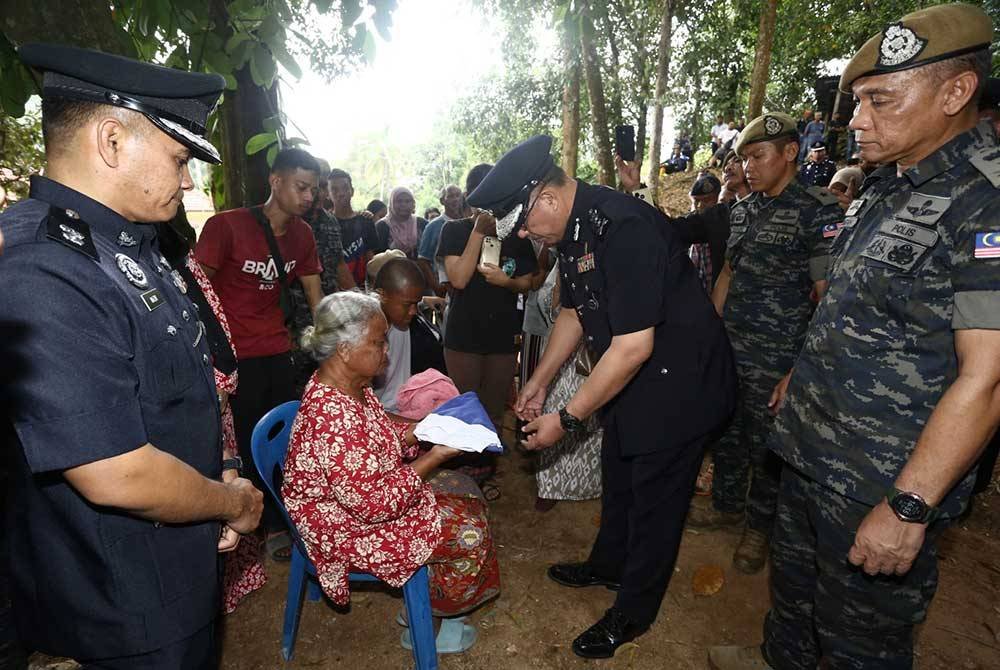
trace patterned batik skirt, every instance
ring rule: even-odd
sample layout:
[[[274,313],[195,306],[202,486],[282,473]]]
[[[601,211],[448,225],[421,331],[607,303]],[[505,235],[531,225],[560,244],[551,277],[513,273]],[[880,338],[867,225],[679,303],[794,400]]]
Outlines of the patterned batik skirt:
[[[431,482],[438,505],[441,521],[442,539],[428,560],[431,605],[433,616],[453,617],[472,611],[500,594],[500,578],[495,546],[488,523],[486,503],[478,489],[470,478],[455,472],[442,471]]]

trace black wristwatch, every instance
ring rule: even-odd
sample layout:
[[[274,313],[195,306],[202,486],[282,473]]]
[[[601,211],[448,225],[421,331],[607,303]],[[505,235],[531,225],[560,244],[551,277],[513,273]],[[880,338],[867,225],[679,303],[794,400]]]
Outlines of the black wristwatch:
[[[578,418],[569,413],[565,407],[559,410],[559,415],[561,426],[566,433],[574,434],[586,431],[586,424]]]
[[[911,492],[905,492],[893,487],[886,495],[889,506],[901,521],[909,523],[929,523],[937,519],[940,513],[938,509],[931,506],[918,494]]]
[[[224,459],[222,465],[222,471],[233,469],[237,470],[238,474],[242,474],[243,468],[243,464],[241,459],[238,455],[236,457]]]

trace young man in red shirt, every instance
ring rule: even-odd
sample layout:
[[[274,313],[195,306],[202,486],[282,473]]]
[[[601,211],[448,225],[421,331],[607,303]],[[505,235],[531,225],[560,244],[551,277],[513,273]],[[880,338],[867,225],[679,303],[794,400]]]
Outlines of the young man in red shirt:
[[[263,226],[267,222],[274,237],[289,283],[299,280],[312,311],[322,298],[320,275],[322,270],[312,229],[301,217],[308,212],[318,193],[319,164],[315,158],[301,149],[286,149],[276,156],[269,178],[271,195],[261,208],[241,208],[219,213],[208,220],[197,242],[195,256],[212,282],[228,318],[238,359],[239,387],[231,399],[236,436],[246,475],[263,491],[250,449],[251,434],[258,420],[273,407],[294,398],[294,371],[290,351],[292,345],[280,301],[281,289],[278,269]],[[269,547],[276,558],[287,558],[287,535],[279,511],[267,498],[262,523],[268,533]]]

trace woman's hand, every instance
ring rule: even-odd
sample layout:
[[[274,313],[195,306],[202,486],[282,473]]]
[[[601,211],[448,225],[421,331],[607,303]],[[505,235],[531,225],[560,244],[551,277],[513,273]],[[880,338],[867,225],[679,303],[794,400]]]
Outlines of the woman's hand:
[[[502,269],[495,265],[488,263],[477,265],[477,271],[484,276],[485,279],[489,284],[505,288],[509,285],[510,279]]]
[[[547,393],[547,387],[537,382],[532,378],[522,387],[515,404],[515,413],[521,420],[530,421],[538,418],[541,414]]]
[[[484,210],[480,210],[475,219],[474,231],[486,236],[495,237],[497,236],[496,229],[496,219],[488,212]]]
[[[445,462],[463,453],[461,450],[441,444],[434,444],[430,450],[429,453],[441,459],[441,463]]]
[[[227,525],[223,525],[217,548],[218,553],[226,553],[235,550],[241,539],[241,535]]]

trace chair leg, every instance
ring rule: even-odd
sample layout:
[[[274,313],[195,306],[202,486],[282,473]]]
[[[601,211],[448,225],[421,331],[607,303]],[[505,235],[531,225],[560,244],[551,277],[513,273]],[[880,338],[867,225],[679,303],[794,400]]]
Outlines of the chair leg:
[[[430,602],[428,570],[424,565],[411,577],[403,587],[403,592],[413,649],[413,655],[417,670],[437,670],[438,666],[436,646]]]
[[[291,559],[282,636],[282,657],[287,661],[292,659],[297,635],[305,584],[307,580],[306,565],[306,559],[302,555],[298,548],[293,545]]]
[[[307,580],[308,585],[307,596],[309,601],[318,601],[322,599],[323,594],[322,589],[318,582],[318,580],[310,576]]]

